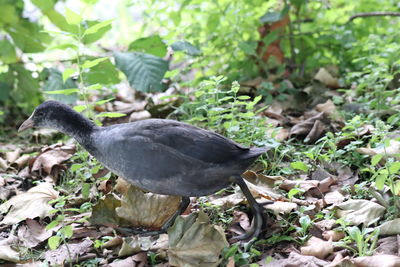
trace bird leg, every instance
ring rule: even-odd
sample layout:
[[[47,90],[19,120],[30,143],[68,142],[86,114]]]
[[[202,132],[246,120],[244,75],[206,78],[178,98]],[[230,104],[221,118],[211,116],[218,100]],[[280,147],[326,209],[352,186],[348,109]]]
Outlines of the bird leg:
[[[117,228],[117,231],[124,234],[138,234],[144,236],[148,236],[161,234],[166,232],[170,226],[174,223],[175,219],[186,210],[190,203],[190,199],[191,198],[183,196],[181,200],[180,204],[177,210],[164,224],[159,230],[149,231],[144,230],[140,229],[122,228],[124,227]]]
[[[245,234],[234,237],[230,240],[236,241],[241,240],[245,240],[257,237],[260,235],[262,229],[263,221],[262,207],[260,206],[252,195],[250,191],[242,177],[235,177],[235,181],[239,186],[247,199],[253,214],[253,226],[251,230]]]

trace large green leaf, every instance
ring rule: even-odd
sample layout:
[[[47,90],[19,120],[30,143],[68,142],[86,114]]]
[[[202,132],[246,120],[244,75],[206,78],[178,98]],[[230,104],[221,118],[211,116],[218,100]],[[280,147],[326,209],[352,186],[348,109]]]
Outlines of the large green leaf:
[[[63,82],[62,73],[54,68],[47,68],[42,71],[40,77],[45,81],[43,85],[43,91],[53,91],[66,89],[73,88],[77,88],[76,84],[71,78],[67,79],[65,83]],[[66,104],[75,104],[78,99],[78,93],[66,95],[62,94],[48,94],[48,98],[62,102]]]
[[[171,45],[171,48],[175,51],[181,51],[189,55],[193,56],[197,56],[201,55],[201,51],[196,47],[190,43],[186,41],[177,41]]]
[[[135,89],[140,91],[147,92],[161,91],[165,88],[161,83],[166,71],[168,70],[168,62],[158,57],[148,54],[135,52],[131,53],[126,53],[116,52],[114,54],[116,65],[126,76],[131,86]]]
[[[15,63],[17,60],[16,52],[14,47],[8,40],[4,39],[5,40],[0,40],[0,62],[2,62],[5,64]]]
[[[112,84],[116,84],[120,82],[119,74],[117,69],[115,67],[110,61],[111,60],[106,60],[99,63],[95,66],[89,69],[89,71],[84,73],[84,79],[86,84],[102,84],[107,85]]]
[[[158,57],[163,57],[166,55],[167,51],[167,47],[159,35],[153,35],[155,36],[151,36],[138,39],[129,44],[129,51],[136,52],[141,52],[151,54]]]
[[[24,68],[22,64],[9,64],[9,70],[14,76],[16,80],[16,84],[15,88],[11,91],[11,96],[16,104],[25,110],[25,112],[30,113],[33,108],[40,104],[41,100],[41,94],[39,90],[39,84],[38,80],[32,77],[32,73],[28,70]]]
[[[20,48],[23,52],[27,53],[31,53],[42,52],[45,48],[45,44],[50,43],[51,39],[50,35],[42,31],[42,27],[37,24],[33,23],[26,19],[21,19],[17,25],[5,28],[6,30],[11,36],[16,46]]]
[[[111,21],[112,20],[103,22],[97,21],[84,21],[82,24],[82,28],[85,30],[89,29],[94,26],[97,25],[103,26],[99,27],[96,31],[90,33],[90,32],[83,37],[83,42],[86,44],[92,43],[100,39],[112,28]],[[109,22],[111,23],[106,23]]]

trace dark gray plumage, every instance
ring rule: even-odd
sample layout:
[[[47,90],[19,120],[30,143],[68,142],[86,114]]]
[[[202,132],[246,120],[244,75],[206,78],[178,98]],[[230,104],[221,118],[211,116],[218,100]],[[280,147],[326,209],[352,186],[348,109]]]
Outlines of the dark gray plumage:
[[[246,148],[218,134],[177,121],[162,119],[152,119],[135,122],[104,127],[99,127],[66,105],[55,101],[47,101],[38,106],[29,119],[22,124],[19,131],[35,126],[53,128],[73,137],[91,154],[112,171],[138,187],[154,193],[169,195],[183,196],[182,206],[177,213],[183,212],[188,204],[188,196],[202,196],[212,194],[234,182],[238,183],[248,200],[254,213],[255,219],[254,229],[239,239],[251,237],[260,234],[262,222],[261,209],[251,195],[246,185],[240,176],[253,161],[267,150],[263,148]],[[178,215],[176,214],[171,221]]]

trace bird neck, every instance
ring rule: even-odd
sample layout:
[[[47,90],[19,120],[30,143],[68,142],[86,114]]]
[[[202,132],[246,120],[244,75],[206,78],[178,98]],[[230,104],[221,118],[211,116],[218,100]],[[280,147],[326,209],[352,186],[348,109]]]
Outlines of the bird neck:
[[[62,118],[62,122],[56,123],[55,128],[60,131],[72,137],[78,141],[82,146],[86,147],[91,145],[91,133],[98,127],[94,123],[79,113],[71,109]]]

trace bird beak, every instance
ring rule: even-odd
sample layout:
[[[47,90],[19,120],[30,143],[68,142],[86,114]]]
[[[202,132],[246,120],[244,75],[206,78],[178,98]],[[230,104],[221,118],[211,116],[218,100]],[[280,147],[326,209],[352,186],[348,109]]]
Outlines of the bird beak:
[[[20,127],[19,126],[18,132],[21,132],[25,130],[33,127],[34,126],[34,122],[32,118],[33,117],[33,113],[28,119],[24,121]]]

